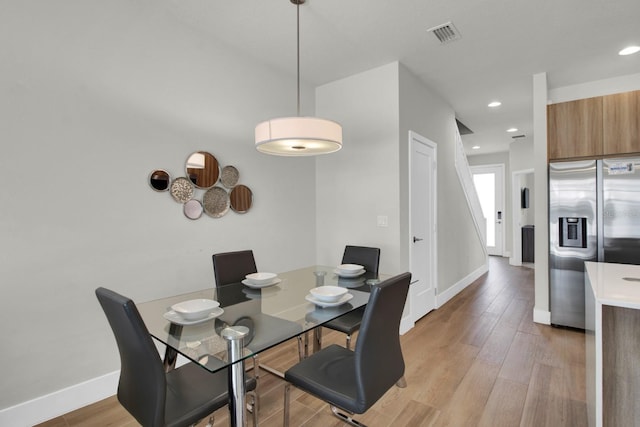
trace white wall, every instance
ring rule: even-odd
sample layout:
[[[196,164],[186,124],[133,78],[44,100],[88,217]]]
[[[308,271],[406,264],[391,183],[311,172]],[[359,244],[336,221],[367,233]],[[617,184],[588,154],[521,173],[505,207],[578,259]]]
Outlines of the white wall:
[[[399,131],[400,167],[400,197],[403,208],[401,227],[401,245],[403,260],[408,266],[408,249],[410,244],[409,225],[409,206],[408,181],[409,177],[408,156],[409,143],[408,136],[410,130],[415,132],[437,144],[437,190],[438,194],[437,207],[437,246],[438,268],[437,287],[438,303],[444,301],[468,284],[477,272],[484,269],[486,261],[480,240],[475,229],[471,213],[455,168],[456,132],[455,113],[451,106],[404,67],[401,63],[399,67],[400,83],[399,91],[400,99],[400,127]]]
[[[329,156],[318,157],[316,166],[317,186],[316,198],[317,210],[317,249],[318,261],[323,264],[332,265],[339,262],[346,244],[380,247],[381,251],[380,271],[399,272],[407,267],[407,263],[401,260],[399,254],[400,207],[399,202],[398,130],[399,110],[398,85],[398,63],[393,63],[316,88],[316,114],[322,117],[330,114],[337,121],[343,124],[344,149]],[[377,227],[377,215],[388,216],[388,227]]]
[[[551,104],[576,100],[625,92],[638,90],[640,87],[640,73],[628,75],[595,81],[561,87],[548,87],[547,97],[548,103]]]
[[[253,147],[253,128],[258,121],[295,111],[295,88],[290,79],[212,44],[212,40],[183,27],[161,9],[143,3],[115,2],[7,2],[0,17],[0,48],[3,70],[0,76],[0,148],[0,178],[4,186],[0,196],[0,286],[2,290],[0,320],[4,330],[0,363],[3,369],[0,410],[119,369],[119,361],[113,337],[94,295],[94,288],[104,285],[140,301],[212,285],[211,253],[253,247],[260,268],[277,271],[315,262],[315,160],[270,157],[257,153]],[[240,172],[240,182],[254,190],[254,208],[244,216],[229,212],[224,218],[188,220],[168,193],[156,193],[146,184],[150,171],[162,167],[176,176],[184,175],[184,160],[195,150],[210,150],[223,165],[234,164]],[[303,98],[313,111],[313,91],[304,86]]]
[[[532,140],[527,139],[519,141],[515,141],[510,144],[509,149],[510,168],[512,174],[519,171],[532,170],[535,168],[534,155],[534,146]],[[535,186],[534,173],[528,173],[521,176],[522,181],[520,188],[525,187],[529,189],[529,209],[521,209],[521,225],[530,225],[535,224]]]
[[[331,113],[335,119],[344,125],[344,148],[335,155],[317,159],[317,249],[319,262],[329,263],[338,261],[346,243],[377,246],[381,248],[381,271],[400,271],[408,268],[409,226],[408,173],[408,132],[412,130],[438,143],[438,293],[446,290],[484,264],[484,258],[454,166],[455,116],[450,106],[426,87],[401,64],[393,63],[319,87],[316,92],[317,114],[321,116]],[[388,227],[376,227],[377,215],[388,216]]]

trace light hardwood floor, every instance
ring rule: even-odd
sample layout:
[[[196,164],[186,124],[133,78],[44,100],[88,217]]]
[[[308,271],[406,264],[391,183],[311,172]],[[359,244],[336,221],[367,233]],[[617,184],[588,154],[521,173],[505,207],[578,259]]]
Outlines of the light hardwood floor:
[[[490,257],[490,272],[480,278],[442,307],[421,319],[411,331],[401,337],[406,366],[407,389],[393,388],[365,414],[356,418],[373,427],[400,426],[586,426],[584,333],[536,324],[532,321],[534,298],[534,272],[531,268],[509,266],[507,259]],[[138,425],[113,397],[49,421],[39,426],[47,427],[100,426],[128,427]],[[292,388],[291,426],[340,426],[345,425],[332,416],[326,403]],[[283,382],[266,372],[260,379],[260,424],[265,427],[282,426]],[[262,362],[283,370],[297,361],[295,342],[289,342],[261,355]],[[324,342],[344,343],[344,336],[337,332],[325,330]],[[227,410],[216,411],[216,426],[228,425]]]

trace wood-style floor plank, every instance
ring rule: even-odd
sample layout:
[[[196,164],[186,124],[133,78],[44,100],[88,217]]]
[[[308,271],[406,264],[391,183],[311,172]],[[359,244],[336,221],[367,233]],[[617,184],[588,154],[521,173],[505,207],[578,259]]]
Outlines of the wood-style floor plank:
[[[498,378],[491,392],[477,426],[486,427],[504,427],[519,426],[527,394],[527,385],[499,378]]]
[[[490,270],[442,307],[426,315],[401,339],[406,366],[405,377],[408,384],[406,388],[392,388],[366,413],[355,418],[373,427],[420,426],[514,426],[557,427],[586,425],[584,336],[582,332],[535,324],[532,319],[534,300],[534,274],[531,268],[510,266],[506,258],[490,257]],[[41,424],[45,427],[101,426],[130,427],[137,424],[113,397]],[[309,427],[337,427],[346,425],[333,416],[325,403],[292,387],[291,392],[291,425]],[[284,384],[282,380],[263,372],[260,379],[260,424],[266,427],[282,426]],[[260,357],[260,362],[283,371],[297,362],[297,346],[294,340],[265,352]],[[334,331],[325,330],[323,342],[344,345],[344,336]],[[215,413],[215,427],[228,426],[228,411],[223,408]],[[205,427],[205,419],[197,427]]]

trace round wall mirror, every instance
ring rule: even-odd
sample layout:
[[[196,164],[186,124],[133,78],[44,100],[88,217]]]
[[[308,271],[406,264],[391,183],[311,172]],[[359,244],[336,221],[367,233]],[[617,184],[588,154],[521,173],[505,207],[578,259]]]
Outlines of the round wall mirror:
[[[188,178],[197,188],[206,189],[210,188],[216,184],[220,175],[219,164],[216,158],[210,153],[202,151],[198,151],[189,156],[186,163],[186,173]]]
[[[149,183],[152,188],[156,191],[162,192],[169,190],[170,181],[170,177],[169,173],[164,170],[158,169],[151,172],[149,176]]]
[[[247,186],[243,185],[239,185],[234,187],[230,194],[230,204],[232,210],[238,213],[245,213],[251,208],[252,202],[252,192]]]

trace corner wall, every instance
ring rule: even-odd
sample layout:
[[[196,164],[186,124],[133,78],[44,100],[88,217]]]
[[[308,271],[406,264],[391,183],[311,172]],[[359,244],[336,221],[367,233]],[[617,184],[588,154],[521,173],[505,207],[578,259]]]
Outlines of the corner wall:
[[[328,156],[321,156],[316,159],[317,257],[320,264],[338,265],[346,244],[378,247],[381,249],[380,271],[399,272],[409,265],[400,257],[400,215],[399,194],[400,180],[398,139],[399,113],[398,82],[398,63],[392,63],[318,87],[316,91],[316,114],[321,117],[330,117],[342,124],[344,145],[341,150]],[[377,216],[387,216],[388,227],[377,226]]]
[[[486,263],[462,189],[455,171],[455,116],[451,107],[421,82],[402,65],[396,62],[319,87],[316,92],[317,115],[322,116],[330,115],[344,126],[344,148],[337,153],[317,159],[317,250],[319,263],[337,263],[345,244],[360,244],[381,247],[381,270],[395,272],[408,269],[409,237],[408,161],[409,129],[438,143],[438,294],[454,287]],[[388,216],[388,227],[377,227],[376,222],[378,215]]]
[[[401,201],[403,207],[402,220],[402,242],[403,254],[408,266],[408,249],[410,244],[409,227],[409,208],[408,181],[409,177],[408,154],[408,134],[410,130],[415,132],[437,144],[438,149],[437,184],[438,197],[437,224],[437,252],[438,259],[437,296],[438,304],[448,299],[475,279],[474,275],[485,268],[486,262],[481,242],[477,235],[472,216],[456,171],[455,160],[457,126],[455,120],[455,113],[451,106],[407,69],[404,65],[399,64],[400,84],[400,120],[399,139],[400,143]]]

